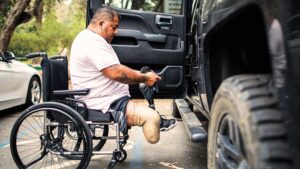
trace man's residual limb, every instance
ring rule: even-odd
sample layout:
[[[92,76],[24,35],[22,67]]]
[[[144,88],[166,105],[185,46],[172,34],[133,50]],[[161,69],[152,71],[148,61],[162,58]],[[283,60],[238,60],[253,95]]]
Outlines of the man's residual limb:
[[[149,107],[155,110],[155,106],[153,97],[154,93],[156,90],[156,88],[154,84],[152,87],[147,86],[145,83],[139,83],[139,87],[141,92],[146,100],[148,101]],[[151,72],[153,70],[147,66],[145,66],[141,68],[140,72],[143,73]]]

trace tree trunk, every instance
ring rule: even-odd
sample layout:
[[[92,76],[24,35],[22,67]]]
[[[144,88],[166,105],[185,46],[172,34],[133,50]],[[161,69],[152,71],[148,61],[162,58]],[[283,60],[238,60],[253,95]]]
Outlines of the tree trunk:
[[[159,1],[154,8],[153,12],[163,12],[162,10],[162,6],[163,0],[159,0]],[[160,11],[159,10],[160,8]]]
[[[35,17],[38,24],[41,24],[42,20],[43,12],[43,7],[44,5],[43,0],[36,0],[34,4],[33,14]]]
[[[10,12],[1,30],[0,39],[0,50],[5,51],[7,50],[10,41],[14,31],[16,27],[20,24],[28,21],[31,19],[31,15],[29,13],[25,12],[24,12],[26,8],[30,3],[31,0],[21,0],[17,2]]]
[[[126,1],[125,9],[128,9],[129,1],[129,0]]]
[[[138,10],[144,5],[145,1],[146,0],[134,0],[132,1],[132,5],[131,9]]]

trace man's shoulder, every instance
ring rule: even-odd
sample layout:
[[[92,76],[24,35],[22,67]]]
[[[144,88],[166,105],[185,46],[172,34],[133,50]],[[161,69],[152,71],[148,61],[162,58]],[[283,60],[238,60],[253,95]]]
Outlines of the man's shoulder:
[[[106,46],[107,44],[107,42],[99,35],[87,29],[83,30],[77,35],[77,36],[74,41],[75,41],[81,44],[83,43],[92,45],[93,43],[94,45],[99,47],[99,44]]]
[[[78,34],[75,39],[75,41],[81,40],[88,39],[91,37],[92,37],[92,36],[88,30],[86,29],[85,29],[80,32]]]
[[[82,30],[75,38],[72,44],[72,49],[78,51],[76,50],[80,50],[80,51],[87,48],[91,48],[95,43],[97,43],[96,37],[93,37],[93,34],[86,29],[84,30]]]

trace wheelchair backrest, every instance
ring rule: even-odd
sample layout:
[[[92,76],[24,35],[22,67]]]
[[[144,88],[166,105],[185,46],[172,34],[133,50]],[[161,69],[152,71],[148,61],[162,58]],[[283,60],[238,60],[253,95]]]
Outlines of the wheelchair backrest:
[[[46,101],[61,100],[65,98],[64,96],[57,96],[53,95],[53,91],[56,90],[67,90],[68,88],[68,64],[67,57],[65,56],[53,56],[55,57],[48,58],[44,57],[41,63],[43,74],[42,72],[43,86],[43,101]]]

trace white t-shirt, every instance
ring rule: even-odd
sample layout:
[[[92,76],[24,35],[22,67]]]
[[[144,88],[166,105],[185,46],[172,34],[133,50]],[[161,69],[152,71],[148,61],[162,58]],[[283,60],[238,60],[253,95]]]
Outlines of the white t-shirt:
[[[70,64],[70,72],[73,89],[84,89],[89,88],[90,90],[89,94],[85,96],[77,96],[77,98],[85,102],[88,108],[100,110],[105,113],[109,108],[110,104],[115,100],[121,97],[126,95],[130,96],[128,86],[127,84],[123,84],[112,80],[104,76],[101,70],[109,66],[116,64],[120,64],[119,60],[115,52],[111,46],[106,40],[99,35],[87,29],[80,32],[77,36],[73,42],[71,49]]]

